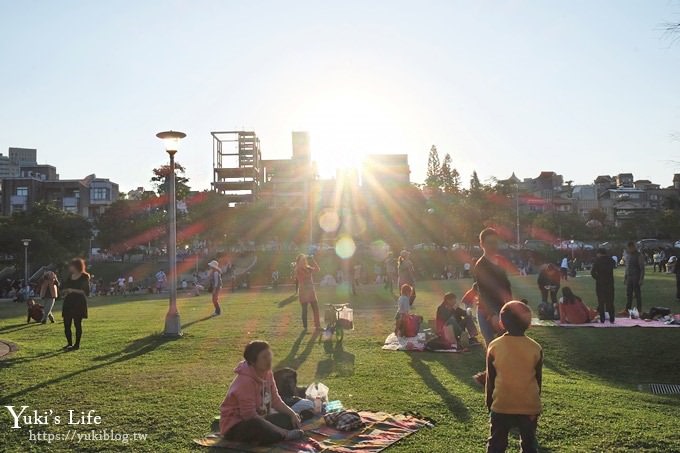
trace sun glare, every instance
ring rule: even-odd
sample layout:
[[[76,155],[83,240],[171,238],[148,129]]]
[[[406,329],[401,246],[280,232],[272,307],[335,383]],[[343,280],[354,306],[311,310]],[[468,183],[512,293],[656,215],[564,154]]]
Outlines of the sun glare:
[[[365,155],[376,153],[395,152],[384,148],[381,144],[385,137],[393,135],[398,128],[394,109],[391,109],[387,100],[370,93],[353,91],[338,92],[334,91],[332,96],[318,96],[305,111],[306,128],[310,133],[312,144],[312,157],[317,163],[320,176],[325,178],[335,177],[338,170],[359,167]]]

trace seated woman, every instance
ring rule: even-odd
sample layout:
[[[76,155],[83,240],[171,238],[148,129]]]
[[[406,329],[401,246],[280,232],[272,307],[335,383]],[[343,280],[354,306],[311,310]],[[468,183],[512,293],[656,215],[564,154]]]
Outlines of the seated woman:
[[[562,296],[559,301],[560,322],[567,324],[579,324],[590,323],[593,318],[597,316],[597,312],[587,307],[583,302],[581,298],[575,295],[569,287],[564,287],[562,290]]]
[[[458,347],[461,336],[465,330],[469,335],[469,344],[472,346],[478,345],[477,334],[477,330],[474,318],[468,310],[458,306],[457,297],[454,293],[448,293],[444,294],[444,299],[437,310],[435,324],[436,333],[450,349]]]
[[[225,439],[255,444],[271,444],[279,441],[300,439],[304,434],[300,427],[300,418],[291,408],[284,403],[279,395],[272,371],[273,356],[269,344],[264,341],[252,341],[246,347],[243,355],[245,360],[241,361],[234,370],[237,376],[232,382],[225,398],[220,407],[220,432]],[[277,413],[272,413],[273,408]]]
[[[410,299],[412,295],[413,288],[407,284],[403,284],[400,289],[400,296],[397,301],[397,312],[395,316],[395,327],[394,334],[399,337],[404,335],[404,325],[409,314],[411,305]]]

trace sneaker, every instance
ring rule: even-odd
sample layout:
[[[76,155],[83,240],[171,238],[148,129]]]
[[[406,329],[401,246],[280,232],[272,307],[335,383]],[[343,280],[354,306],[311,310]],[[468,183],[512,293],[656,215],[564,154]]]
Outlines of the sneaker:
[[[67,345],[62,348],[62,350],[67,351],[71,350],[74,347],[70,344]]]
[[[477,373],[473,376],[473,380],[478,384],[484,388],[486,384],[486,380],[487,376],[485,371]]]
[[[212,313],[212,316],[217,316],[221,315],[221,311],[216,310],[216,311]]]
[[[77,344],[75,345],[71,348],[72,352],[74,350],[79,350],[80,348],[81,347]]]

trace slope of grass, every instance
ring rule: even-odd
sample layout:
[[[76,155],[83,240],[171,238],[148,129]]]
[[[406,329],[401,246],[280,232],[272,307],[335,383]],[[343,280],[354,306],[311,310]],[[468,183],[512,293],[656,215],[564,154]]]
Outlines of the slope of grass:
[[[29,428],[10,430],[11,417],[0,407],[0,451],[194,451],[191,438],[205,434],[228,387],[245,342],[261,337],[273,343],[276,365],[297,367],[302,384],[318,379],[330,386],[332,396],[350,407],[393,412],[413,411],[436,420],[436,427],[411,436],[393,448],[394,452],[419,452],[482,451],[487,434],[487,416],[482,393],[470,376],[484,366],[483,351],[454,354],[384,352],[379,348],[392,327],[394,301],[378,287],[366,286],[352,299],[344,288],[319,290],[321,303],[351,301],[355,307],[355,331],[346,333],[344,346],[328,348],[312,335],[301,332],[298,303],[287,290],[224,294],[223,316],[210,319],[211,305],[207,296],[179,300],[185,336],[178,340],[160,338],[167,301],[144,297],[92,299],[89,319],[85,321],[82,350],[70,353],[59,352],[64,343],[61,325],[25,325],[25,311],[19,304],[0,304],[0,338],[19,343],[20,351],[0,362],[0,403],[65,415],[70,408],[78,412],[94,409],[102,418],[101,425],[88,427],[59,425],[35,426],[31,430],[63,434],[74,428],[80,433],[104,429],[120,433],[148,433],[148,440],[127,443],[62,441],[49,444],[29,441]],[[545,408],[538,431],[542,451],[568,452],[599,451],[680,451],[680,440],[677,435],[680,398],[643,394],[636,389],[638,383],[680,383],[680,329],[583,329],[533,328],[529,334],[543,345],[546,358],[543,399]],[[415,311],[431,318],[444,290],[462,293],[471,282],[467,281],[419,283]],[[680,311],[674,299],[674,282],[670,276],[651,274],[644,285],[645,306],[670,306]],[[516,296],[537,300],[535,277],[513,277]],[[589,303],[593,296],[593,282],[588,276],[568,282]],[[622,306],[623,290],[619,282],[616,305]]]

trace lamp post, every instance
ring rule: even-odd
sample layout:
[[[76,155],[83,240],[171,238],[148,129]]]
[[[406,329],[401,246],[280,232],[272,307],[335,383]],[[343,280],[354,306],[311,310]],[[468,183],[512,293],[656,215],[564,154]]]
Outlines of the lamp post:
[[[29,276],[28,255],[28,248],[30,244],[31,240],[32,239],[22,239],[21,242],[23,243],[24,249],[24,282],[25,286],[29,286]]]
[[[520,247],[520,218],[519,197],[519,184],[516,184],[516,242],[517,248],[519,251]]]
[[[179,148],[179,143],[182,138],[186,137],[186,133],[174,131],[166,131],[156,134],[157,137],[163,140],[166,151],[170,158],[170,169],[168,189],[168,211],[169,215],[168,228],[169,232],[168,245],[169,269],[170,292],[169,301],[169,309],[165,321],[164,336],[173,337],[182,336],[180,318],[177,306],[177,262],[176,239],[176,205],[175,182],[175,162],[174,157]]]

